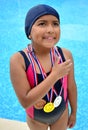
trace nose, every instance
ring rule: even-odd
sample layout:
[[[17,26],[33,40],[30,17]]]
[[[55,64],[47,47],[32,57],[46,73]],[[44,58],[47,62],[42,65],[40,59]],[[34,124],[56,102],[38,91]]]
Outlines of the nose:
[[[54,28],[51,24],[47,26],[47,33],[54,33]]]

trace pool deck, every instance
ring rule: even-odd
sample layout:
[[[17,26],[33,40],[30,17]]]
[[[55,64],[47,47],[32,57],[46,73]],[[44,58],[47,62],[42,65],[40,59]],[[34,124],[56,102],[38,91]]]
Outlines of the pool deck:
[[[13,120],[5,119],[0,118],[0,130],[29,130],[28,126],[27,126],[26,122],[22,122]]]
[[[0,118],[0,130],[30,130],[28,127],[26,122],[23,122],[12,120]],[[50,130],[49,127],[48,130]],[[69,129],[68,128],[68,130],[69,130]]]
[[[22,122],[13,120],[5,119],[0,118],[0,130],[30,130],[28,127],[26,122]],[[49,128],[47,129],[49,130]]]

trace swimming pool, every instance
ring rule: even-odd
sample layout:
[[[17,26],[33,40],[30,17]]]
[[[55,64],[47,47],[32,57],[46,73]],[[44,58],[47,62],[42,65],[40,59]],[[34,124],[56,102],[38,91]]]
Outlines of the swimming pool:
[[[19,0],[20,1],[15,0],[9,1],[4,0],[0,2],[0,10],[2,10],[2,12],[0,12],[0,60],[0,117],[3,118],[13,119],[23,121],[27,120],[26,119],[24,110],[19,103],[12,86],[11,83],[9,73],[9,60],[11,55],[15,52],[19,50],[20,50],[27,45],[29,41],[27,39],[24,32],[24,20],[26,13],[30,7],[35,5],[39,3],[46,3],[54,7],[60,12],[61,22],[61,31],[62,31],[61,35],[61,39],[58,45],[65,47],[72,51],[73,57],[74,57],[75,69],[75,75],[77,83],[78,93],[78,104],[77,121],[76,125],[73,130],[87,130],[88,128],[88,122],[87,124],[88,118],[87,114],[88,112],[88,102],[87,104],[88,98],[88,89],[87,91],[88,85],[88,66],[87,68],[88,63],[87,56],[88,58],[88,53],[87,48],[88,50],[88,43],[87,45],[88,39],[88,1],[86,0],[77,0],[76,2],[73,0],[59,0],[56,4],[56,0],[51,1],[43,0],[39,0],[35,2],[26,0],[25,1]]]

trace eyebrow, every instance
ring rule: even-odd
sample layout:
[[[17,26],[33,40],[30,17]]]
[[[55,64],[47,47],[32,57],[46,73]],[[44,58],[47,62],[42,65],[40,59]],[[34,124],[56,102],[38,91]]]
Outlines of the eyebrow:
[[[39,23],[40,22],[47,22],[47,20],[39,19],[37,22]],[[51,22],[59,22],[59,20],[54,20]]]

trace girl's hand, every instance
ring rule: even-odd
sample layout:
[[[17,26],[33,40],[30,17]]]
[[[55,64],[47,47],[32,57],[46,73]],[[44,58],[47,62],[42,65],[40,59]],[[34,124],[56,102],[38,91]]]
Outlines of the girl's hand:
[[[76,114],[72,114],[69,116],[68,123],[68,128],[70,128],[74,127],[74,126],[76,122]]]
[[[62,63],[58,63],[60,62],[60,59],[58,58],[55,63],[52,69],[52,73],[53,72],[56,74],[57,80],[63,77],[68,74],[71,68],[72,64],[71,60],[69,59]]]

